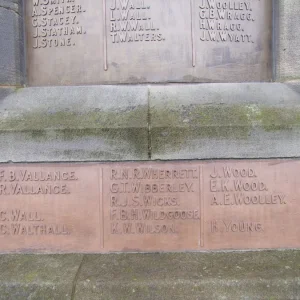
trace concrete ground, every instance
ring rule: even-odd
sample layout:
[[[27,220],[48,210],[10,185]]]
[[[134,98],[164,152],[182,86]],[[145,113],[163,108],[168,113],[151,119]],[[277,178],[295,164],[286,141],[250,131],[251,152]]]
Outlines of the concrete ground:
[[[300,251],[291,250],[277,251],[201,253],[135,254],[81,255],[76,254],[54,255],[0,255],[0,299],[25,300],[23,299],[38,300],[54,299],[99,300],[151,300],[185,299],[192,300],[242,300],[293,300],[300,299]]]

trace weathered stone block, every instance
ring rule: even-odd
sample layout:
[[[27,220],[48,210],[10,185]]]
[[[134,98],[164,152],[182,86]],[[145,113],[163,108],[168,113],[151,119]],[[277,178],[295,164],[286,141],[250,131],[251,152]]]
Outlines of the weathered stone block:
[[[24,84],[24,69],[25,64],[24,57],[24,47],[22,5],[22,0],[0,0],[0,85],[14,85],[19,86]]]
[[[275,2],[276,8],[276,13],[274,22],[275,26],[275,41],[276,49],[274,56],[276,65],[275,67],[276,79],[280,81],[295,79],[300,79],[300,28],[299,24],[300,18],[300,6],[298,0],[280,0]]]
[[[148,87],[116,87],[104,86],[102,87],[87,87],[33,88],[21,89],[3,98],[0,104],[0,145],[1,161],[84,161],[107,160],[142,160],[148,158]]]
[[[82,259],[82,255],[11,255],[0,255],[0,299],[3,300],[11,299],[18,300],[28,299],[35,300],[71,299],[74,280]]]
[[[200,159],[223,158],[256,158],[279,157],[296,157],[300,155],[300,95],[297,91],[297,83],[293,87],[281,84],[257,84],[215,84],[189,85],[151,86],[149,94],[150,107],[152,159]]]

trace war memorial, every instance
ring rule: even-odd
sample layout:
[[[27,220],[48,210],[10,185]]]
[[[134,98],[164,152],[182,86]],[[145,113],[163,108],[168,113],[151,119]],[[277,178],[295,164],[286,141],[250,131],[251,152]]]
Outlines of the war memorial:
[[[149,300],[189,299],[194,300],[289,300],[300,299],[300,24],[300,1],[293,0],[0,0],[0,299]]]

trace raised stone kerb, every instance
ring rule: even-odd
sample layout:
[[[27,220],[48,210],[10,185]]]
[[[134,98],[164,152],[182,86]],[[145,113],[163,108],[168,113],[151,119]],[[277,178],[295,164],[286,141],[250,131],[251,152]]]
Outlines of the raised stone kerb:
[[[101,87],[79,87],[27,88],[18,90],[3,99],[0,104],[0,139],[3,146],[0,150],[2,162],[9,161],[86,161],[109,160],[142,160],[148,158],[148,92],[147,87],[114,87],[105,86]]]
[[[274,83],[222,84],[173,84],[165,86],[151,85],[72,87],[55,87],[18,89],[14,91],[2,89],[2,99],[0,103],[0,119],[1,161],[29,162],[34,161],[84,161],[168,159],[252,158],[300,157],[300,92],[299,83],[293,82],[288,84]]]

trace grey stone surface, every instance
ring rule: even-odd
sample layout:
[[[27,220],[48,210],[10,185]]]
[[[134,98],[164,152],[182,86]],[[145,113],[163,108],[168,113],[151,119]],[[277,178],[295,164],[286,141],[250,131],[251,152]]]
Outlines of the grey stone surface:
[[[300,157],[300,104],[299,83],[294,82],[289,84],[271,83],[233,84],[172,85],[166,86],[150,86],[149,93],[151,128],[151,159],[202,159],[225,158],[257,158],[280,157]]]
[[[24,84],[25,69],[24,46],[23,21],[23,13],[22,0],[0,0],[0,86],[11,85],[20,86]]]
[[[279,0],[274,2],[276,7],[275,22],[275,52],[274,56],[276,65],[275,68],[276,79],[280,81],[295,79],[300,79],[300,28],[299,24],[300,20],[300,5],[299,0]]]
[[[26,299],[35,300],[51,300],[55,299],[60,300],[67,299],[71,299],[74,281],[83,257],[82,255],[0,255],[0,300],[22,300]]]
[[[16,89],[12,87],[0,87],[0,101],[6,97],[10,94],[16,91]]]
[[[142,160],[148,158],[148,92],[147,87],[117,87],[104,86],[100,87],[69,87],[31,88],[19,89],[0,100],[0,162],[13,161],[17,162],[24,161],[84,161],[107,160]]]
[[[250,300],[295,300],[300,299],[300,252],[295,250],[278,251],[197,253],[141,254],[78,255],[71,254],[65,255],[0,255],[0,300],[7,300],[30,300],[60,300],[64,299],[73,300],[133,300],[137,299],[150,300],[188,299],[195,300]]]
[[[194,300],[300,300],[300,251],[292,250],[283,250],[281,251],[235,252],[197,253],[140,254],[78,255],[71,254],[65,255],[0,255],[0,300],[115,300],[181,300],[185,299]]]
[[[201,84],[182,84],[139,86],[47,87],[43,88],[8,89],[0,89],[0,162],[77,161],[110,161],[160,159],[192,159],[300,157],[300,85],[298,81],[285,83]]]
[[[172,299],[181,300],[185,299],[194,300],[271,300],[292,300],[300,299],[300,258],[299,251],[262,251],[264,252],[226,253],[153,254],[133,254],[95,255],[85,256],[78,278],[74,295],[75,300],[166,300]]]

